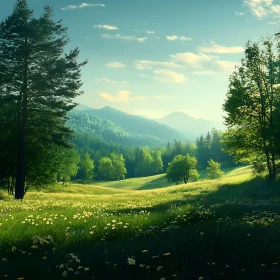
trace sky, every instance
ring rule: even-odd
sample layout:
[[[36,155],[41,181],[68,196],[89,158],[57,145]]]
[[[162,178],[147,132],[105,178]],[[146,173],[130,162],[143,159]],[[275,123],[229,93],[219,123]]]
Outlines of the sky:
[[[140,115],[153,119],[160,118],[172,112],[183,112],[193,117],[222,122],[224,113],[222,107],[229,84],[228,80],[235,67],[244,56],[245,45],[248,40],[257,41],[263,36],[274,34],[280,30],[280,0],[88,0],[84,2],[73,0],[29,0],[28,5],[33,9],[36,16],[41,14],[45,5],[53,7],[55,20],[62,19],[63,23],[68,29],[69,37],[71,41],[65,51],[77,47],[79,48],[81,61],[87,59],[88,63],[82,70],[83,94],[75,100],[79,103],[96,108],[110,106],[130,114]],[[0,0],[0,22],[12,13],[16,0]]]

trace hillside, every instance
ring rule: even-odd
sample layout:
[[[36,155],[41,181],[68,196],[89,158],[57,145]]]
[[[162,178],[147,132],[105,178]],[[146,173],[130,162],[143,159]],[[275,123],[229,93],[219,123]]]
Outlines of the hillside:
[[[177,130],[183,132],[181,133],[192,135],[192,138],[196,139],[199,136],[206,133],[212,129],[214,127],[219,130],[224,130],[225,128],[223,124],[203,119],[199,119],[193,118],[184,113],[180,112],[174,112],[162,118],[157,120],[158,122],[169,126]]]
[[[183,134],[168,126],[163,124],[137,116],[130,115],[114,109],[110,107],[105,107],[101,109],[89,109],[89,107],[83,106],[77,106],[77,108],[69,113],[70,120],[67,122],[73,129],[79,132],[90,132],[106,141],[131,146],[149,146],[153,147],[166,145],[167,141],[174,141],[174,139],[181,140],[185,140],[186,138]]]

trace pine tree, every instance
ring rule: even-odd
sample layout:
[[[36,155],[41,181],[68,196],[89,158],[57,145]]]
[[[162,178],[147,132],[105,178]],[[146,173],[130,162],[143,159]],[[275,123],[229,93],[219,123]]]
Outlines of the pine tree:
[[[66,30],[61,21],[56,22],[52,21],[52,9],[46,5],[43,15],[38,18],[34,18],[33,11],[28,8],[26,0],[18,0],[12,14],[7,19],[0,23],[0,88],[1,134],[0,139],[4,141],[0,151],[1,160],[9,161],[9,167],[7,171],[16,178],[15,198],[22,199],[25,193],[25,183],[28,176],[28,166],[32,165],[29,160],[29,155],[36,152],[36,147],[42,145],[46,148],[52,145],[68,147],[68,140],[71,135],[71,131],[65,124],[68,112],[76,105],[72,100],[80,94],[79,89],[82,85],[80,79],[80,70],[87,62],[77,62],[79,52],[77,48],[63,55],[63,49],[69,41]],[[1,150],[7,147],[7,153]]]

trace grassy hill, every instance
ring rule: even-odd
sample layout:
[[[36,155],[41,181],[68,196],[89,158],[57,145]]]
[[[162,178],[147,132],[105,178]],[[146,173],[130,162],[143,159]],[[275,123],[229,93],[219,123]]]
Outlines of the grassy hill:
[[[222,179],[209,181],[205,179],[185,185],[169,186],[160,175],[147,178],[137,178],[118,182],[102,183],[91,185],[77,185],[59,186],[55,189],[28,192],[24,201],[15,201],[4,195],[0,201],[0,279],[16,279],[20,277],[27,279],[60,279],[64,276],[69,279],[143,279],[280,279],[279,271],[280,193],[278,185],[260,178],[253,178],[249,166],[228,171]],[[30,270],[29,263],[33,264]]]

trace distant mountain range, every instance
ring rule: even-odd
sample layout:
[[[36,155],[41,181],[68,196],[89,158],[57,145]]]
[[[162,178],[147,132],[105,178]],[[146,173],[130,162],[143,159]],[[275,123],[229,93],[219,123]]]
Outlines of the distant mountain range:
[[[74,110],[69,113],[70,118],[69,125],[79,132],[90,132],[107,141],[131,146],[134,145],[160,146],[164,145],[169,141],[173,143],[174,139],[185,141],[183,140],[193,141],[199,136],[206,133],[214,127],[221,130],[223,129],[223,125],[206,120],[193,118],[183,113],[179,112],[172,113],[158,120],[152,120],[139,116],[131,115],[115,109],[109,106],[104,107],[100,109],[96,109],[83,105],[78,105]]]
[[[219,130],[225,130],[225,126],[223,124],[203,119],[199,119],[193,118],[184,113],[180,112],[174,112],[162,118],[157,120],[158,122],[169,126],[179,131],[184,134],[190,134],[194,136],[195,138],[201,135],[201,134],[205,134],[209,131],[214,127]]]
[[[98,109],[91,108],[83,105],[79,105],[73,110],[69,114],[70,119],[68,123],[72,128],[78,132],[90,132],[106,141],[131,146],[163,146],[169,141],[174,141],[174,139],[185,141],[188,138],[182,133],[166,125],[158,123],[157,121],[151,120],[138,116],[130,115],[108,106]]]

